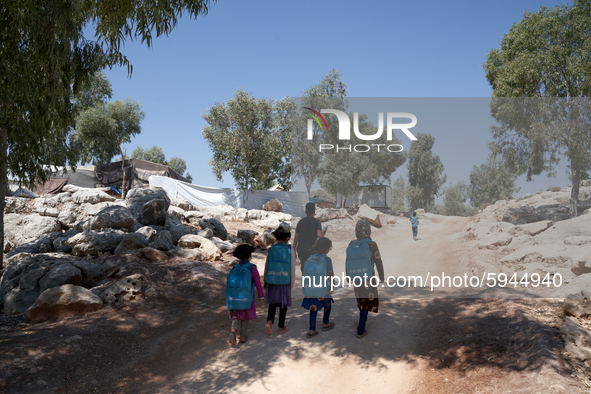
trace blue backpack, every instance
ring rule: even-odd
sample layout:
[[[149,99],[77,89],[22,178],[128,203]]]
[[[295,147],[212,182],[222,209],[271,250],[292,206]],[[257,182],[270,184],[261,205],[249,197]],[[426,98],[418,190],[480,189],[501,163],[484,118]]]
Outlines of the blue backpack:
[[[302,279],[303,293],[305,297],[322,298],[327,294],[327,266],[325,258],[319,254],[314,254],[305,262],[303,275]]]
[[[353,240],[347,248],[346,251],[346,274],[352,280],[356,277],[363,277],[365,273],[369,277],[371,277],[373,273],[373,265],[371,259],[371,254],[368,243],[370,239],[365,239],[363,240]]]
[[[244,265],[236,264],[229,273],[227,278],[226,299],[226,307],[231,310],[246,310],[251,307],[254,295],[254,284],[251,278],[251,272],[249,268],[252,264],[247,262]]]
[[[269,250],[266,264],[265,281],[267,283],[275,285],[285,285],[291,283],[291,248],[287,245],[283,243],[272,245]]]

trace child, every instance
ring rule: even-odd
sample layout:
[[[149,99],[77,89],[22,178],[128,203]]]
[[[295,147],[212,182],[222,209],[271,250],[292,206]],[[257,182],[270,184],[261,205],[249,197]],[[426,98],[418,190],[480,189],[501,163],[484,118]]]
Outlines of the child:
[[[232,319],[232,328],[228,338],[230,345],[235,346],[237,343],[237,335],[238,333],[239,342],[243,343],[247,341],[247,329],[249,320],[252,320],[256,318],[256,308],[255,299],[253,295],[252,303],[249,309],[243,310],[230,310],[230,319]],[[254,285],[261,301],[264,299],[263,292],[257,267],[249,262],[254,251],[253,247],[246,244],[238,245],[232,255],[240,260],[239,265],[245,267],[250,271],[251,281]]]
[[[333,300],[328,291],[324,297],[315,298],[313,297],[305,297],[302,303],[302,307],[310,310],[310,322],[309,331],[306,335],[308,339],[317,335],[316,326],[317,310],[324,308],[323,324],[322,329],[326,331],[334,328],[335,324],[329,321],[331,306],[334,301]],[[331,240],[325,237],[321,237],[316,242],[313,247],[315,254],[310,257],[306,263],[316,258],[322,258],[326,263],[327,274],[326,272],[328,286],[330,286],[332,276],[334,275],[332,261],[326,254],[332,249],[332,244]]]
[[[291,237],[291,227],[280,226],[272,233],[278,242],[270,247],[265,268],[266,303],[268,310],[267,322],[265,326],[265,334],[272,337],[272,325],[273,325],[277,308],[280,308],[279,312],[278,333],[282,334],[290,329],[285,323],[287,308],[291,306],[291,290],[293,274],[291,246],[288,244]]]
[[[418,227],[419,221],[416,212],[413,212],[413,217],[409,219],[411,223],[413,235],[413,238],[416,242],[417,238],[418,232]]]

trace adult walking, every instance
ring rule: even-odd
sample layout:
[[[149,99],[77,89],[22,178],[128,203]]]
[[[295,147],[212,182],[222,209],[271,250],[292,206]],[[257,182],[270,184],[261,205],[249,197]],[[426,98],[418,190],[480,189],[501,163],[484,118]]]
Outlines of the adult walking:
[[[354,288],[357,301],[357,305],[360,311],[360,317],[357,329],[357,337],[361,338],[367,335],[368,331],[365,328],[369,312],[375,313],[379,313],[378,282],[369,278],[362,282],[361,286],[355,286]],[[371,240],[371,230],[370,223],[365,219],[357,221],[355,230],[356,240],[351,242],[348,248],[347,257],[348,260],[353,253],[349,253],[349,248],[353,245],[361,245],[366,244],[367,248],[359,249],[368,255],[360,257],[368,259],[371,263],[371,276],[375,277],[376,267],[380,282],[384,282],[384,271],[380,253],[377,244]]]
[[[296,227],[296,231],[293,243],[293,245],[296,255],[294,256],[300,260],[300,267],[303,274],[303,272],[305,263],[314,252],[313,247],[317,240],[323,236],[321,223],[315,216],[315,203],[307,203],[305,207],[305,212],[307,216],[299,221]]]

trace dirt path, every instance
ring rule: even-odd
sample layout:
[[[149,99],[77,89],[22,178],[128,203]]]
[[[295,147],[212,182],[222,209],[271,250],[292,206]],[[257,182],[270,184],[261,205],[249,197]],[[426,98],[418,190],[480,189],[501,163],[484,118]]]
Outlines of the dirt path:
[[[275,325],[272,338],[263,335],[266,313],[264,306],[257,310],[258,319],[249,325],[249,342],[232,349],[225,341],[230,325],[222,296],[223,288],[197,292],[194,300],[165,305],[144,305],[133,313],[120,319],[111,317],[101,326],[95,324],[87,338],[88,324],[67,324],[39,325],[6,345],[27,347],[27,355],[42,346],[35,330],[51,332],[55,335],[64,330],[66,338],[76,335],[84,336],[91,343],[73,349],[51,368],[40,366],[29,386],[20,385],[14,390],[0,385],[7,392],[38,392],[40,387],[52,392],[87,392],[222,393],[301,392],[352,393],[380,392],[395,393],[486,393],[507,392],[530,393],[561,393],[582,392],[581,386],[560,359],[562,346],[555,329],[557,322],[547,316],[558,316],[557,303],[541,301],[476,300],[457,298],[434,298],[432,293],[414,289],[380,289],[380,314],[370,314],[367,326],[369,336],[359,339],[355,337],[358,315],[352,289],[340,288],[334,293],[335,303],[330,317],[337,327],[310,339],[305,338],[308,326],[308,312],[300,307],[302,297],[296,297],[288,313],[289,332],[278,336]],[[372,238],[378,243],[385,265],[386,276],[415,275],[430,271],[460,275],[470,269],[467,253],[456,234],[468,219],[428,216],[420,220],[419,241],[413,241],[409,224],[405,221],[373,230]],[[344,249],[353,236],[353,220],[332,221],[328,235],[334,242],[332,256],[337,276],[344,268]],[[48,377],[43,381],[43,372],[57,379]]]

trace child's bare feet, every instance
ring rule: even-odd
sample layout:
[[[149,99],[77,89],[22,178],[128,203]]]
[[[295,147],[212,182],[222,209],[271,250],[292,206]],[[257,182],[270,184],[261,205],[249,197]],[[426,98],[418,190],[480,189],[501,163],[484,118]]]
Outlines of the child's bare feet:
[[[279,328],[278,331],[279,334],[282,334],[289,330],[289,328],[290,327],[286,326],[283,328]]]
[[[264,331],[267,336],[272,336],[272,325],[271,321],[268,321],[265,326],[265,330]]]

